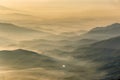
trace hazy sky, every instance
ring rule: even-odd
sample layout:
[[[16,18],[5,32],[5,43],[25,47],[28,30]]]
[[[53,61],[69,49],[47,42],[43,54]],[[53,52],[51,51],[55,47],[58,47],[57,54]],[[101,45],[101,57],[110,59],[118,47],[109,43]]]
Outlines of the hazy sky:
[[[96,26],[90,24],[95,24],[102,25],[116,22],[120,22],[120,0],[0,0],[0,4],[14,9],[18,9],[19,10],[28,12],[30,14],[38,16],[46,20],[42,22],[45,23],[50,23],[55,24],[53,23],[60,24],[68,24],[73,26],[71,27],[75,27],[72,25],[77,25],[86,26],[81,28],[85,29],[90,28],[90,26]]]

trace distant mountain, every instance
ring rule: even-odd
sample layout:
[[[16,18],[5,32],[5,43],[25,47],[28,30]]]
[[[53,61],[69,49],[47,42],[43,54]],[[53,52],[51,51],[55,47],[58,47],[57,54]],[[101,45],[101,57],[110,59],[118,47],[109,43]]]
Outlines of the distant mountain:
[[[38,68],[40,67],[45,68],[49,68],[47,69],[52,68],[53,68],[57,66],[58,63],[59,65],[59,62],[56,62],[58,61],[50,57],[42,55],[43,54],[40,54],[30,51],[19,49],[17,50],[10,51],[4,50],[6,51],[0,51],[0,65],[1,63],[0,67],[8,67],[14,69],[18,69],[33,68]]]
[[[0,31],[5,30],[3,31],[7,30],[6,31],[10,31],[14,29],[19,31],[15,31],[17,32],[21,32],[21,31],[25,32],[23,31],[32,32],[38,32],[40,31],[30,29],[28,28],[20,27],[14,24],[10,23],[0,23],[0,29],[3,29]],[[9,29],[10,29],[11,30],[9,30]]]
[[[32,17],[34,16],[22,13],[19,13],[15,12],[17,13],[6,14],[11,16],[15,16],[18,17],[16,16],[21,17]]]
[[[67,35],[67,33],[65,34],[54,35],[50,37],[47,37],[47,39],[37,39],[22,41],[17,45],[22,48],[36,50],[41,52],[51,54],[51,55],[53,54],[57,54],[55,55],[61,54],[61,56],[65,55],[63,54],[66,53],[70,52],[79,47],[82,46],[94,43],[94,42],[98,42],[95,40],[89,39],[75,40],[70,38],[77,35],[75,34],[71,35]],[[71,32],[70,34],[72,34]]]
[[[26,32],[24,31],[31,32],[38,32],[36,31],[31,29],[20,27],[10,23],[0,23],[0,30],[3,31],[11,32],[16,30],[16,32]]]
[[[23,10],[24,11],[20,10],[19,10],[8,7],[0,5],[0,21],[10,23],[8,22],[15,23],[23,25],[28,25],[28,27],[33,26],[39,24],[39,22],[43,19],[41,18],[40,18],[37,16],[32,15],[29,13]],[[35,25],[32,25],[33,24]]]
[[[114,37],[119,36],[120,36],[120,23],[116,23],[109,25],[105,27],[97,27],[91,30],[85,34],[80,37],[82,38],[89,39],[102,40]]]
[[[69,50],[67,46],[66,48],[64,47],[69,45],[72,44],[71,41],[67,40],[51,40],[41,39],[37,39],[35,40],[21,41],[18,45],[19,47],[24,48],[35,50],[42,52],[41,51],[44,53],[48,52],[49,54],[51,50],[52,51],[56,49],[63,50],[67,50],[68,51]],[[51,53],[52,53],[52,52],[51,51]]]
[[[102,48],[115,49],[120,49],[120,37],[114,37],[116,38],[111,38],[106,40],[95,43],[90,46],[92,46],[96,48]]]
[[[103,34],[106,33],[106,34],[117,34],[118,33],[117,31],[119,31],[120,30],[120,23],[114,23],[114,24],[109,25],[105,27],[97,27],[93,29],[89,33],[100,33],[100,34]],[[116,31],[116,30],[118,30]],[[104,33],[103,32],[104,32]],[[113,32],[113,33],[112,33]]]
[[[9,38],[10,39],[20,40],[24,40],[28,39],[26,40],[37,38],[41,36],[45,36],[47,33],[40,31],[35,30],[23,27],[20,27],[16,25],[9,23],[0,23],[0,36]]]
[[[38,20],[37,17],[38,19],[38,17],[31,15],[21,11],[13,11],[9,12],[9,11],[0,15],[1,19],[7,22],[12,22],[21,24],[19,23],[28,23],[29,21],[29,23],[33,21],[34,21],[34,22]]]

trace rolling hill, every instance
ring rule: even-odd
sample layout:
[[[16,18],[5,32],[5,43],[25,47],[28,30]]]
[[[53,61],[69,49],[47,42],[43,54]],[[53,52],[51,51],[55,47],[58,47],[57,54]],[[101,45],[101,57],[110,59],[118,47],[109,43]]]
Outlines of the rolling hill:
[[[58,80],[62,79],[66,76],[66,72],[65,74],[62,67],[61,67],[64,62],[62,62],[56,59],[46,56],[42,54],[39,54],[35,52],[21,49],[16,49],[18,50],[6,50],[0,51],[0,79],[3,80],[1,79],[10,80],[21,80],[19,79],[26,80],[37,80],[35,79],[39,80],[43,79],[44,80],[44,79],[48,80],[52,79],[53,80]],[[57,73],[59,74],[56,74]]]
[[[99,40],[97,41],[108,39],[114,37],[120,36],[120,23],[116,23],[109,25],[105,27],[97,27],[82,35],[81,38],[86,39],[90,39]]]
[[[9,50],[0,51],[0,68],[1,74],[0,78],[0,80],[2,76],[2,80],[4,78],[8,80],[20,80],[18,79],[27,80],[31,80],[34,79],[32,80],[36,79],[40,80],[43,79],[52,80],[50,79],[55,80],[73,80],[73,78],[71,79],[68,78],[70,77],[74,77],[74,79],[80,79],[79,75],[80,76],[85,79],[83,80],[90,78],[91,75],[96,74],[96,73],[91,70],[93,70],[95,69],[89,70],[89,67],[84,67],[77,65],[76,65],[72,62],[61,61],[47,56],[30,51],[21,49],[16,49],[18,50],[7,51]],[[89,76],[85,77],[81,75],[83,74],[79,71],[85,71],[84,73],[85,75],[89,73]],[[68,67],[66,68],[62,67],[63,63],[64,64]],[[90,80],[94,80],[92,79],[94,78],[90,79]],[[87,71],[88,69],[89,71],[89,72]],[[3,71],[4,74],[2,74]]]
[[[48,34],[48,33],[43,32],[41,31],[33,30],[28,28],[20,27],[16,25],[9,23],[0,23],[0,36],[3,37],[11,39],[20,41],[21,40],[26,40],[38,38],[44,36]]]
[[[53,68],[58,66],[56,65],[60,63],[56,61],[58,60],[56,60],[50,57],[42,55],[43,54],[39,54],[34,52],[21,49],[16,49],[18,50],[8,51],[9,50],[0,51],[0,62],[1,66],[0,67],[8,67],[14,69],[23,69],[36,68],[43,67],[41,68],[46,68],[50,69],[49,68],[53,69]]]

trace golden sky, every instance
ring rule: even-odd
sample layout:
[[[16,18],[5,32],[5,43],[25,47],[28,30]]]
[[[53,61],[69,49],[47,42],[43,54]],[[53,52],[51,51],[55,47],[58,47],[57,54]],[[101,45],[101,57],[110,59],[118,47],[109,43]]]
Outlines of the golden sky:
[[[104,9],[109,10],[114,10],[119,8],[119,0],[0,0],[0,4],[2,4],[6,6],[18,9],[29,11],[36,13],[34,14],[39,14],[35,12],[37,12],[45,14],[50,15],[50,13],[57,13],[61,14],[62,13],[67,13],[71,12],[75,13],[82,12],[89,10],[103,9],[104,11]]]
[[[46,19],[45,22],[44,21],[42,22],[45,23],[47,22],[52,23],[64,23],[68,24],[68,23],[72,24],[79,25],[82,23],[84,23],[84,25],[97,24],[106,24],[110,23],[119,22],[120,20],[120,0],[0,0],[0,5],[3,5],[7,7],[22,11],[24,11],[32,15],[38,16],[42,18],[42,19]],[[87,27],[85,28],[90,28],[88,27]]]

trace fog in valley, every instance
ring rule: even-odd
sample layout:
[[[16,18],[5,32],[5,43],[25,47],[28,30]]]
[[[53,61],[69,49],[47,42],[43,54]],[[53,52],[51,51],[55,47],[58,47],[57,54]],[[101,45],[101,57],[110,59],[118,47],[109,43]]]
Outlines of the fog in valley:
[[[11,2],[7,0],[1,0],[0,3],[0,80],[119,80],[120,78],[120,21],[119,0],[108,0],[104,1],[104,0],[99,1],[95,0],[87,1],[89,0],[69,0],[71,1],[65,0],[58,1],[52,0],[38,0],[40,1],[35,0],[27,1],[11,0]]]

